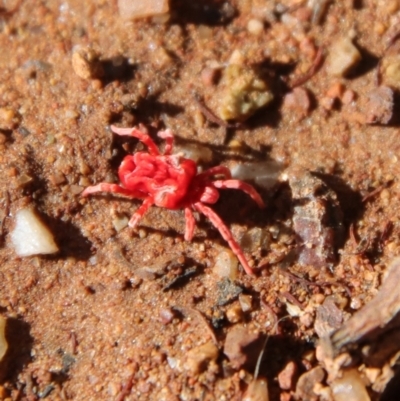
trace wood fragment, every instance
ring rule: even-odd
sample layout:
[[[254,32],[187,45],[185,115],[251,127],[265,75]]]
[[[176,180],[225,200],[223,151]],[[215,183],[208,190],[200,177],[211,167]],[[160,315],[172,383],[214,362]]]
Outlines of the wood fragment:
[[[195,275],[198,273],[198,269],[199,270],[197,266],[191,266],[193,267],[185,268],[186,269],[182,272],[183,273],[176,276],[161,289],[165,292],[170,290],[181,285],[185,282],[191,277]]]
[[[393,230],[394,224],[393,222],[389,220],[389,221],[386,222],[379,239],[379,246],[382,247],[388,239],[391,234]]]
[[[203,324],[207,331],[210,335],[214,343],[218,346],[219,344],[216,336],[206,317],[203,314],[203,313],[196,309],[195,308],[179,306],[176,306],[172,308],[172,309],[176,310],[181,313],[185,316],[190,315],[195,318],[201,323],[203,323]]]
[[[4,230],[5,220],[8,215],[9,215],[10,209],[10,197],[8,191],[5,194],[4,200],[3,205],[4,203],[3,210],[0,215],[0,245],[3,241],[4,239]]]
[[[304,310],[304,307],[293,295],[286,291],[282,292],[281,291],[281,296],[282,295],[291,303],[297,306],[302,310]]]
[[[371,244],[371,240],[370,239],[365,237],[363,238],[359,241],[357,241],[355,234],[354,224],[352,223],[350,226],[349,231],[349,235],[355,249],[355,251],[351,252],[341,253],[344,255],[361,255],[365,253],[367,251]]]
[[[286,271],[281,271],[282,274],[284,274],[291,279],[307,286],[326,287],[334,285],[334,286],[338,286],[343,288],[349,296],[350,298],[352,295],[352,293],[348,286],[338,281],[315,282],[312,282],[308,280],[298,276],[290,272]]]
[[[207,119],[212,122],[220,126],[227,128],[243,128],[243,124],[241,123],[229,123],[215,115],[205,104],[203,100],[201,99],[199,95],[195,94],[196,95],[192,96],[200,110]]]
[[[378,194],[384,189],[387,187],[388,187],[388,183],[386,183],[381,185],[374,190],[370,192],[361,199],[362,203],[364,203],[374,197]]]
[[[127,395],[129,395],[131,391],[133,384],[133,375],[132,375],[122,384],[122,388],[115,401],[123,401]]]
[[[366,338],[375,339],[379,334],[394,328],[389,326],[391,322],[400,311],[400,293],[398,290],[398,284],[400,281],[400,258],[396,258],[392,262],[388,269],[386,277],[377,295],[373,299],[357,312],[329,337],[335,356],[348,347],[361,341],[365,342]],[[400,327],[400,322],[393,322],[396,326]]]
[[[71,354],[75,355],[77,352],[77,347],[78,345],[76,333],[73,331],[70,332],[71,350]]]
[[[322,64],[324,58],[323,57],[323,53],[322,48],[318,48],[318,49],[317,53],[308,71],[302,75],[296,78],[295,77],[293,81],[290,85],[290,88],[293,89],[296,87],[301,85],[308,81],[311,77],[313,77],[318,70]]]
[[[261,304],[267,311],[272,317],[274,321],[273,324],[273,328],[276,328],[277,326],[278,321],[278,317],[276,313],[273,310],[271,306],[267,304],[264,300],[261,299],[260,302]]]

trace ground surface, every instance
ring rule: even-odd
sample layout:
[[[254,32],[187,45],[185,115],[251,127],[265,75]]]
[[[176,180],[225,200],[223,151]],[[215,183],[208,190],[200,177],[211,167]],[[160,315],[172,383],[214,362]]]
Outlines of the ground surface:
[[[305,2],[248,0],[188,2],[171,0],[169,19],[122,21],[114,1],[31,1],[4,5],[13,12],[0,14],[0,199],[2,210],[0,261],[0,304],[2,315],[8,319],[7,337],[11,348],[2,368],[1,399],[30,400],[41,398],[52,400],[239,400],[254,376],[255,357],[244,363],[238,360],[250,350],[236,351],[228,359],[223,347],[253,339],[252,351],[258,355],[263,345],[259,338],[269,336],[259,376],[267,378],[271,400],[303,399],[296,390],[297,377],[318,365],[315,355],[317,308],[333,295],[341,321],[328,327],[336,328],[375,296],[388,264],[399,252],[400,186],[398,181],[400,140],[396,117],[368,125],[368,96],[377,87],[379,63],[396,34],[399,4],[395,1],[331,1],[318,23],[312,20],[312,9]],[[250,228],[266,240],[242,245],[259,275],[251,278],[242,271],[232,282],[218,275],[213,268],[217,257],[228,250],[225,242],[207,220],[201,217],[192,243],[184,242],[184,213],[153,207],[141,222],[138,230],[116,229],[118,223],[131,216],[140,203],[111,196],[81,197],[83,188],[101,182],[116,182],[116,170],[124,155],[135,151],[136,141],[112,137],[110,123],[126,127],[141,123],[148,126],[152,135],[166,127],[173,129],[180,147],[202,146],[213,151],[201,167],[270,160],[281,163],[283,175],[271,190],[257,187],[268,206],[261,212],[245,194],[226,189],[214,207],[239,240]],[[299,263],[299,246],[293,226],[295,200],[286,178],[301,180],[316,171],[333,192],[324,205],[338,204],[343,216],[328,246],[337,262]],[[207,79],[210,66],[222,68],[239,53],[243,65],[257,66],[270,81],[275,100],[237,128],[219,126],[204,115],[197,96],[215,112],[217,84]],[[56,255],[18,258],[10,239],[16,211],[27,205],[35,208],[53,234],[60,250]],[[330,75],[327,65],[336,40],[350,36],[362,54],[362,60],[347,77]],[[99,56],[104,76],[81,78],[71,64],[75,45],[90,46]],[[298,92],[307,100],[283,101],[294,86],[307,90]],[[239,339],[227,344],[228,335],[240,326],[248,330]],[[295,83],[309,71],[321,48],[322,60],[302,84]],[[296,373],[288,373],[289,385],[277,377],[291,361]],[[177,283],[173,280],[193,268],[195,272]],[[253,29],[250,21],[262,21],[262,30]],[[370,397],[378,399],[379,391],[373,391],[369,382]],[[387,111],[396,115],[396,104]]]

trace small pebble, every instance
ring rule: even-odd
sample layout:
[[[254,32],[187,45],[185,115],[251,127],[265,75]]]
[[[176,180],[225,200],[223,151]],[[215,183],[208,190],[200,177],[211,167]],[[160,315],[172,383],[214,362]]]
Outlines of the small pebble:
[[[294,385],[294,381],[296,380],[297,376],[298,369],[296,364],[292,361],[289,361],[285,366],[283,370],[278,374],[278,381],[280,388],[284,390],[288,390],[292,389]]]
[[[248,311],[252,310],[252,296],[250,295],[244,294],[240,294],[239,297],[239,302],[243,312],[248,312]]]
[[[14,111],[12,109],[4,107],[0,107],[0,129],[8,130],[13,128],[16,122],[16,115]]]
[[[344,86],[342,83],[338,82],[336,82],[330,87],[326,93],[326,97],[327,96],[331,98],[336,98],[340,99],[342,96],[344,92]]]
[[[338,40],[332,44],[327,60],[327,70],[330,75],[342,77],[346,76],[361,60],[361,55],[359,51],[352,41],[349,37],[345,37]]]
[[[243,396],[242,401],[269,401],[269,396],[267,380],[264,378],[259,378],[257,379],[252,381],[249,385],[244,395]]]
[[[231,323],[237,323],[241,321],[243,317],[243,312],[239,304],[235,304],[229,308],[226,312],[226,316],[228,321]]]
[[[220,69],[218,68],[205,67],[201,72],[201,79],[204,85],[210,87],[216,84],[216,83],[220,76]]]
[[[300,87],[296,87],[289,93],[285,95],[283,103],[283,107],[287,108],[297,114],[301,118],[307,116],[310,110],[311,104],[310,98],[308,93],[306,89]]]
[[[73,49],[72,60],[72,64],[74,72],[81,78],[88,80],[102,77],[104,75],[104,71],[102,65],[99,60],[99,56],[97,52],[90,48],[86,47],[77,46]]]
[[[342,96],[341,100],[344,105],[348,105],[354,101],[356,96],[355,92],[352,90],[348,89],[347,91],[346,89]]]
[[[161,308],[159,315],[161,323],[165,325],[171,323],[175,316],[175,312],[170,308],[163,308],[162,310]]]
[[[198,374],[206,370],[208,365],[211,361],[215,362],[219,355],[219,351],[216,345],[211,342],[207,343],[199,346],[192,349],[187,352],[187,356],[185,366],[186,369],[193,374]]]
[[[262,33],[264,29],[264,25],[263,22],[257,19],[250,19],[247,24],[247,28],[248,32],[256,36],[258,36]]]
[[[332,392],[334,401],[371,401],[367,391],[364,383],[359,374],[357,370],[351,369],[343,372],[341,377],[336,378],[330,385]]]
[[[222,251],[216,256],[215,260],[215,264],[212,270],[220,277],[226,277],[232,279],[236,279],[238,275],[238,260],[231,250],[226,249]]]
[[[384,84],[393,88],[394,89],[400,90],[400,57],[399,53],[394,55],[388,55],[383,58],[381,64],[381,69],[382,80]]]

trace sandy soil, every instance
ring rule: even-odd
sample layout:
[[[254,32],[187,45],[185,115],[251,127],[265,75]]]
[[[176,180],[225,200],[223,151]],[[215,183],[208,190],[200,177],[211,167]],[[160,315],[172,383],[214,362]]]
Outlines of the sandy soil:
[[[400,213],[398,99],[396,82],[387,84],[381,67],[396,44],[400,2],[375,0],[330,2],[317,22],[314,9],[325,2],[245,0],[188,2],[171,0],[169,16],[131,22],[121,18],[113,1],[35,0],[12,4],[6,1],[0,18],[0,239],[0,309],[7,322],[8,353],[1,364],[0,400],[240,400],[253,378],[257,355],[266,346],[258,377],[267,378],[270,401],[305,399],[297,379],[319,365],[315,352],[319,335],[333,331],[377,294],[387,265],[399,252],[399,221]],[[281,176],[270,189],[255,185],[268,206],[261,211],[247,195],[235,190],[221,190],[220,200],[213,206],[241,244],[257,275],[251,277],[241,270],[233,280],[219,275],[214,267],[217,259],[227,254],[229,267],[236,261],[216,229],[200,215],[193,242],[184,241],[184,211],[151,207],[135,231],[123,225],[141,203],[110,195],[81,197],[85,187],[102,182],[118,182],[116,171],[123,157],[141,148],[134,139],[116,137],[110,130],[110,123],[127,128],[140,123],[146,125],[155,141],[158,129],[173,129],[179,149],[199,149],[201,169],[221,164],[232,168],[243,163],[273,161],[281,167]],[[222,97],[217,75],[233,62],[258,71],[268,84],[275,100],[239,125],[212,122],[203,105],[215,114]],[[18,209],[33,207],[54,236],[60,252],[46,256],[18,257],[10,238]],[[294,223],[309,213],[318,223],[321,236],[329,233],[321,255],[304,257],[304,237],[313,236]],[[341,51],[334,46],[344,38],[349,38],[361,54],[349,72],[334,74],[330,66]],[[72,61],[78,49],[91,49],[99,60],[86,79]],[[314,193],[308,211],[297,208],[305,195],[295,195],[298,185],[323,187],[325,194]],[[319,307],[334,299],[332,321],[321,319]],[[370,101],[379,84],[389,88],[389,100]],[[371,399],[378,399],[385,387],[373,389],[373,379],[366,383]],[[330,384],[323,378],[318,383],[329,398]],[[335,223],[320,216],[336,208]],[[316,173],[314,183],[307,182],[310,172]],[[330,399],[314,393],[315,400]]]

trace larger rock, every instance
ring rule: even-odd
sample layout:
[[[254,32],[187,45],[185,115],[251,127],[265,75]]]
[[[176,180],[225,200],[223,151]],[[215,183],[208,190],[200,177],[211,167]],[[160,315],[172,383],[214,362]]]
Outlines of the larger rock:
[[[263,339],[262,335],[258,332],[253,332],[242,326],[237,326],[228,332],[225,342],[223,352],[228,358],[233,368],[238,369],[245,367],[250,369],[254,367],[262,347]]]

